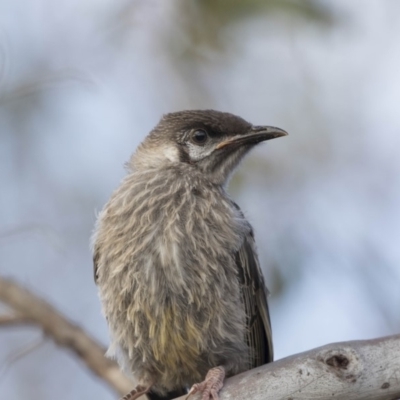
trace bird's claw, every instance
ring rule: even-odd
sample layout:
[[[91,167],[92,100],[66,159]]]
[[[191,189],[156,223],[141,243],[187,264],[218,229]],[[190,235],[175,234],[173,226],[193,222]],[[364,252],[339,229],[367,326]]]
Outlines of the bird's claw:
[[[204,381],[200,383],[194,384],[187,395],[186,400],[188,400],[191,395],[202,391],[202,396],[201,400],[219,400],[218,394],[223,386],[225,375],[225,369],[220,366],[209,370]]]
[[[137,399],[141,396],[149,392],[152,386],[152,385],[147,386],[137,385],[132,391],[128,393],[123,397],[119,400],[133,400]]]

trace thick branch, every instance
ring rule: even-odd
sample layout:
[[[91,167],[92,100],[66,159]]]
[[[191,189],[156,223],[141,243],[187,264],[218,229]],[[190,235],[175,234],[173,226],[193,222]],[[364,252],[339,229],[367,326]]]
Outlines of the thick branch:
[[[86,365],[90,370],[109,385],[114,390],[119,394],[123,395],[130,391],[133,385],[131,381],[123,375],[118,366],[114,361],[107,359],[104,355],[105,349],[78,326],[70,322],[48,303],[10,280],[6,279],[0,278],[0,300],[12,308],[20,318],[31,321],[31,323],[37,325],[50,337],[59,345],[69,349],[75,353]]]
[[[228,379],[220,394],[220,400],[234,399],[239,400],[284,400],[292,400],[305,399],[322,400],[338,398],[342,400],[353,400],[357,399],[372,400],[391,400],[400,398],[400,334],[389,337],[371,340],[345,342],[327,345],[307,352],[295,355],[244,373]],[[201,396],[193,396],[193,400],[198,400]]]

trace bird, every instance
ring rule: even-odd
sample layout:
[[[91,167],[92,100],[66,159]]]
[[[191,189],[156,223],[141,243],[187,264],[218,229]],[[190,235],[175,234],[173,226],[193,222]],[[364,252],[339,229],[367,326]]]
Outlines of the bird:
[[[98,216],[92,239],[94,274],[104,314],[108,323],[111,343],[107,354],[116,358],[126,373],[135,378],[139,384],[122,399],[133,400],[144,394],[152,400],[169,399],[201,392],[202,400],[217,400],[225,378],[264,364],[273,361],[272,332],[267,297],[268,293],[260,266],[252,227],[239,207],[226,192],[229,179],[246,154],[260,142],[288,135],[286,131],[275,127],[254,125],[231,113],[212,110],[186,110],[165,114],[137,148],[126,165],[127,173]]]

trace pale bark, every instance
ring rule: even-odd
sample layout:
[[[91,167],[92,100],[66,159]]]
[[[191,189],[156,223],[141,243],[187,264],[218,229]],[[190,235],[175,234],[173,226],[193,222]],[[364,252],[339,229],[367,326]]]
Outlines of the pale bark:
[[[342,400],[353,400],[357,399],[374,400],[391,400],[400,398],[400,335],[370,340],[345,342],[332,344],[288,357],[228,379],[220,394],[220,400],[234,399],[239,400],[291,400],[306,399],[321,400],[338,398]],[[201,396],[197,395],[189,400],[199,400]]]

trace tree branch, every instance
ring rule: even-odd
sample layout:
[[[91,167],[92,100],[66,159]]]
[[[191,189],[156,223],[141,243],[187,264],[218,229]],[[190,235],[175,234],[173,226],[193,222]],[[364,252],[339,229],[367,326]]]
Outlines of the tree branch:
[[[32,324],[32,321],[28,318],[15,314],[3,314],[5,315],[0,315],[0,327],[9,326],[16,326]]]
[[[246,372],[228,379],[220,394],[220,400],[234,399],[239,400],[292,400],[305,399],[322,400],[339,398],[343,400],[353,400],[357,399],[372,400],[392,400],[400,398],[400,335],[371,340],[345,342],[328,345],[279,360],[273,363]],[[198,394],[193,400],[201,399]]]
[[[93,373],[103,380],[115,391],[120,395],[124,395],[132,389],[133,384],[128,378],[124,376],[115,362],[105,357],[105,348],[92,338],[79,327],[71,322],[48,303],[12,281],[4,278],[0,278],[0,301],[4,302],[14,310],[16,314],[12,318],[8,318],[10,324],[13,318],[15,323],[22,318],[38,326],[59,345],[68,349],[75,353],[86,365]],[[3,322],[7,322],[7,318],[2,317]]]

